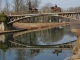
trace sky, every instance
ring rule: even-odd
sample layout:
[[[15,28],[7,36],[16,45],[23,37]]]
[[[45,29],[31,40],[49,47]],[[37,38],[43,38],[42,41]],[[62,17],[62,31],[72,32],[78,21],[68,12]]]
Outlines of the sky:
[[[56,5],[62,8],[65,8],[76,7],[80,6],[80,0],[41,0],[41,6],[45,5],[47,3],[52,3],[54,7],[55,4],[58,4]]]
[[[41,0],[41,2],[40,7],[45,5],[45,4],[49,3],[53,4],[53,7],[56,3],[57,5],[58,6],[62,8],[66,8],[65,9],[72,7],[76,7],[80,6],[80,0]],[[8,0],[11,2],[13,0]],[[4,4],[4,0],[3,0],[3,2]]]

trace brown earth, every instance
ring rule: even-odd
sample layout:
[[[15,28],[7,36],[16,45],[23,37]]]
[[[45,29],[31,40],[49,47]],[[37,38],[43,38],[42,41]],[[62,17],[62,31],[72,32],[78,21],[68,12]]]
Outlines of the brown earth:
[[[12,25],[16,28],[23,29],[29,29],[27,30],[36,29],[48,27],[53,27],[60,26],[64,24],[69,24],[69,22],[65,23],[21,23],[17,22]]]
[[[30,30],[42,28],[51,27],[55,27],[68,24],[80,24],[80,21],[75,21],[73,22],[60,22],[62,23],[56,22],[44,23],[18,23],[20,22],[13,23],[13,26],[16,28],[22,29],[26,29]]]

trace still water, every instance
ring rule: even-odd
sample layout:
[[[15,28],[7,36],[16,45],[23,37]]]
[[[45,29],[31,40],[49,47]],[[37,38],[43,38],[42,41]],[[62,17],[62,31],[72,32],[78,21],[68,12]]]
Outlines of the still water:
[[[40,49],[40,48],[39,47],[39,46],[40,45],[51,45],[64,43],[76,40],[77,38],[75,34],[71,32],[71,29],[76,27],[72,25],[67,25],[65,26],[57,27],[44,30],[32,32],[21,32],[9,34],[0,35],[0,42],[1,40],[0,45],[0,60],[65,60],[67,57],[71,57],[73,55],[72,52],[71,48],[69,49],[62,49],[58,50],[53,48],[46,48],[48,47],[44,48],[46,47]],[[31,46],[35,46],[33,45],[37,46],[38,45],[38,47],[37,48],[33,48],[31,49],[32,48],[28,48],[21,46],[19,46],[19,44],[23,44]],[[16,43],[16,45],[14,44],[12,43]]]

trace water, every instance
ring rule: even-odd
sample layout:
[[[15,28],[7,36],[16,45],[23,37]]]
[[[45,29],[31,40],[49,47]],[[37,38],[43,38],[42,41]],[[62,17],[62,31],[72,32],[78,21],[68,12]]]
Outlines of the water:
[[[19,50],[13,49],[9,49],[5,52],[0,53],[0,55],[3,55],[1,56],[0,56],[0,60],[4,60],[2,59],[7,60],[61,60],[65,59],[67,55],[65,50],[64,49],[61,53],[57,54],[59,55],[51,53],[55,50],[48,50],[50,49],[47,50],[43,49],[45,50],[40,50],[39,53],[35,54],[31,53],[31,51],[26,49],[24,50],[25,49]],[[68,49],[69,53],[71,53],[70,49],[69,51]],[[0,52],[1,52],[1,51],[0,50]],[[71,56],[71,55],[70,54],[70,56]],[[4,56],[4,57],[3,58],[3,56]]]
[[[72,50],[70,49],[63,49],[51,48],[43,47],[45,48],[40,48],[39,46],[36,48],[31,48],[33,49],[24,47],[21,46],[17,46],[19,45],[18,44],[24,44],[31,46],[36,45],[34,46],[41,45],[51,45],[64,43],[76,40],[77,38],[75,34],[71,32],[71,29],[75,26],[71,25],[73,26],[70,25],[66,25],[68,26],[57,27],[49,29],[38,31],[32,32],[26,33],[28,32],[23,33],[19,32],[21,33],[16,33],[10,34],[0,35],[0,42],[1,40],[0,45],[0,60],[63,60],[67,58],[67,57],[71,57],[73,54],[72,55]],[[15,45],[9,41],[15,42],[17,43],[17,45]],[[38,48],[40,49],[37,49]]]

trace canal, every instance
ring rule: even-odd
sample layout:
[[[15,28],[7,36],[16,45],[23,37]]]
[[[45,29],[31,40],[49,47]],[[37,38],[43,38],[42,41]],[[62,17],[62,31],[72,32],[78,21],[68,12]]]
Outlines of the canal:
[[[76,40],[77,38],[75,34],[71,32],[71,29],[76,28],[78,28],[80,26],[78,23],[77,25],[73,24],[74,25],[65,25],[53,28],[41,30],[41,31],[28,32],[24,31],[26,32],[22,32],[7,34],[1,34],[0,37],[0,60],[64,60],[68,57],[71,57],[73,55],[72,50],[72,48],[66,49],[62,48],[64,49],[59,49],[51,47],[48,46],[51,45],[60,44]],[[37,46],[39,47],[28,48],[25,46]],[[41,48],[41,45],[45,45],[45,47]]]

